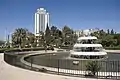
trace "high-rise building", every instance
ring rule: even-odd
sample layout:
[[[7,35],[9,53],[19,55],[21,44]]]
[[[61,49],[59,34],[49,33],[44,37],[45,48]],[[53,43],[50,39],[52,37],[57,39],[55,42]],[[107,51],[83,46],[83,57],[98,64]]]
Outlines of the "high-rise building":
[[[48,14],[44,8],[37,9],[37,12],[35,14],[35,36],[39,36],[40,32],[45,32],[47,25],[49,26],[49,12]]]

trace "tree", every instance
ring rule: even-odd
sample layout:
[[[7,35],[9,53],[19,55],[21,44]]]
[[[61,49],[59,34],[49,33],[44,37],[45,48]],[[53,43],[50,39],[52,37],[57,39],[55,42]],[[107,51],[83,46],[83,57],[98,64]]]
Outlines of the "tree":
[[[99,39],[104,39],[104,38],[107,34],[106,33],[103,29],[98,31],[97,31],[91,34],[93,36],[95,36]]]
[[[49,45],[51,41],[51,33],[48,25],[47,25],[45,33],[45,40],[47,45]]]
[[[30,32],[28,32],[27,34],[27,38],[29,39],[25,40],[29,43],[28,45],[32,47],[36,45],[35,43],[35,39],[36,39],[34,34]]]
[[[53,26],[51,28],[51,35],[55,36],[57,31],[57,27]]]
[[[107,31],[107,34],[110,34],[109,28]]]
[[[114,34],[114,30],[112,28],[111,33],[112,34]]]
[[[12,42],[13,46],[14,46],[18,45],[20,49],[22,49],[20,48],[25,46],[25,43],[28,31],[27,29],[19,28],[15,30],[15,31],[12,35]]]
[[[79,37],[75,34],[73,34],[73,44],[75,44],[78,38]]]
[[[120,45],[120,34],[114,34],[114,39],[118,40],[117,41],[117,45]]]
[[[98,39],[100,36],[99,31],[95,31],[97,32],[91,33],[92,36],[96,36]]]
[[[63,36],[63,40],[65,45],[70,45],[73,41],[73,30],[68,27],[69,26],[64,26],[62,30]]]
[[[5,42],[6,41],[0,40],[0,46],[4,46]]]
[[[51,28],[51,39],[52,37],[51,42],[52,44],[57,46],[58,47],[62,45],[63,41],[63,36],[61,30],[57,29],[57,27],[53,26]]]
[[[109,32],[109,29],[108,29],[108,32],[106,34],[104,30],[102,30],[92,33],[92,35],[98,37],[99,41],[100,44],[102,44],[104,47],[114,47],[120,45],[120,35],[119,34],[115,34],[114,30],[113,29]],[[109,34],[108,34],[109,33]]]
[[[90,71],[90,72],[94,77],[96,74],[96,72],[100,71],[101,67],[98,63],[98,61],[91,61],[87,63],[86,66],[86,70],[89,71]]]
[[[39,36],[38,43],[40,47],[40,45],[43,46],[44,45],[45,37],[44,32],[40,31]]]
[[[114,39],[114,35],[109,34],[105,36],[102,38],[101,44],[105,47],[112,47],[116,45],[117,45],[117,41],[118,40]]]

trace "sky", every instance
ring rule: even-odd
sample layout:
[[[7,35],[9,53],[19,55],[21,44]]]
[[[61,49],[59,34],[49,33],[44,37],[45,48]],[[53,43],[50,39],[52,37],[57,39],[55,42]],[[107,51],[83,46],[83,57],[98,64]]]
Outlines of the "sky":
[[[94,28],[107,29],[113,29],[117,32],[120,32],[120,0],[0,0],[0,39],[5,39],[5,35],[7,34],[11,34],[17,28],[27,28],[29,31],[34,32],[34,15],[37,10],[37,9],[42,7],[46,9],[50,14],[50,21],[51,25],[58,26],[56,27],[61,28],[65,26],[66,25],[75,30],[86,29]]]

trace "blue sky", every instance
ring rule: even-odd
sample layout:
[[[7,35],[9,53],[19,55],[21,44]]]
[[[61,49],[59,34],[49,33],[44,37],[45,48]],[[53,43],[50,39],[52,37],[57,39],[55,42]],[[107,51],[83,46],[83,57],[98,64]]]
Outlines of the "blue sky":
[[[6,34],[8,34],[14,31],[14,29],[18,28],[19,27],[26,28],[33,32],[34,32],[34,13],[35,13],[37,8],[44,7],[50,14],[50,20],[51,24],[61,28],[65,25],[67,25],[72,28],[76,30],[79,29],[99,28],[108,29],[108,28],[112,29],[112,27],[115,31],[120,32],[120,1],[118,0],[0,0],[0,39],[4,39],[5,33],[6,28],[7,29],[7,33]]]

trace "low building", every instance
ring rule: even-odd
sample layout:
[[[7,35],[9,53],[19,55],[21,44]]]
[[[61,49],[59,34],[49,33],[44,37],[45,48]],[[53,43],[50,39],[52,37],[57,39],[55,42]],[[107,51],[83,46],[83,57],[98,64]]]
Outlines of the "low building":
[[[85,35],[90,35],[90,34],[95,32],[100,30],[97,28],[94,29],[90,29],[82,30],[75,30],[74,33],[75,34],[79,37]]]

